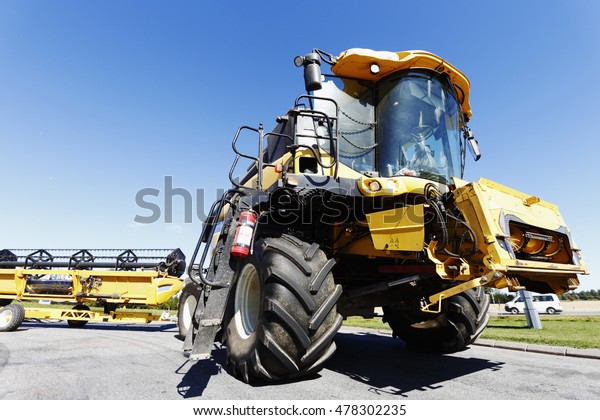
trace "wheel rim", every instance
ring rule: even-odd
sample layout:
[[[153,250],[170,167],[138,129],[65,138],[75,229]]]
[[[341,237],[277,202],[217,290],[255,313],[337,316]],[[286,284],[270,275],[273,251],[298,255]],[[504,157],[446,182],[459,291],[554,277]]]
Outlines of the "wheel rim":
[[[195,309],[197,305],[197,300],[195,296],[191,295],[187,297],[184,303],[182,315],[182,321],[184,329],[189,330],[192,324],[192,321],[194,314]]]
[[[243,269],[237,281],[236,292],[234,303],[234,312],[235,326],[240,337],[246,339],[255,332],[259,322],[260,306],[260,282],[257,270],[252,264],[247,264]]]
[[[1,313],[0,314],[0,327],[4,327],[8,325],[12,320],[13,319],[13,315],[11,311],[7,310]]]

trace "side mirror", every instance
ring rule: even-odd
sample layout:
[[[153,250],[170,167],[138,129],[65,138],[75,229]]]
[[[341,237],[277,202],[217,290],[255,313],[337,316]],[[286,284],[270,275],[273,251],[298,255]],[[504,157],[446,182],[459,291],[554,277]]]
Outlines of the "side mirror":
[[[469,149],[474,160],[477,161],[481,158],[481,154],[479,149],[478,142],[474,137],[471,130],[467,127],[465,129],[465,136],[467,140],[469,145]]]
[[[321,77],[321,68],[320,70],[321,60],[319,54],[315,53],[310,53],[303,57],[299,56],[294,59],[294,62],[297,67],[304,66],[304,74],[305,86],[307,91],[313,91],[318,90],[322,88]]]

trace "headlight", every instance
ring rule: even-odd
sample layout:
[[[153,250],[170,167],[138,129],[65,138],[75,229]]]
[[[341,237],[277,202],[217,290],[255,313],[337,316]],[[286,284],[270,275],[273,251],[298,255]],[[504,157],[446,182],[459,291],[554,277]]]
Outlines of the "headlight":
[[[372,180],[374,181],[367,181],[367,185],[370,191],[375,192],[376,192],[380,191],[382,187],[380,183],[376,180]]]

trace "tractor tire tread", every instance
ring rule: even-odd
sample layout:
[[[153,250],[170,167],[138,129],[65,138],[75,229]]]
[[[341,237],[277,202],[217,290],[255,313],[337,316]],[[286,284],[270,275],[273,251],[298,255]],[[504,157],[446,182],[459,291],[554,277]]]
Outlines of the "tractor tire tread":
[[[22,305],[14,304],[9,304],[0,310],[0,314],[7,311],[11,312],[12,316],[8,322],[4,325],[0,326],[0,331],[9,332],[17,330],[24,320],[25,316],[25,310]]]
[[[245,382],[262,381],[271,382],[292,379],[316,372],[335,351],[334,337],[341,326],[342,318],[337,312],[336,303],[342,292],[341,286],[335,285],[331,271],[335,261],[328,259],[319,247],[283,233],[280,237],[259,238],[255,244],[253,260],[243,264],[254,263],[261,280],[262,297],[261,316],[255,332],[246,338],[237,333],[233,316],[228,323],[223,338],[228,351],[228,361],[237,377]],[[236,285],[234,281],[234,295]]]
[[[452,353],[464,350],[469,345],[476,341],[485,328],[489,320],[490,299],[481,287],[477,287],[446,299],[443,303],[443,309],[441,313],[436,315],[430,315],[414,312],[407,313],[401,309],[384,308],[384,320],[391,326],[394,336],[400,338],[410,346],[424,351],[440,353]]]

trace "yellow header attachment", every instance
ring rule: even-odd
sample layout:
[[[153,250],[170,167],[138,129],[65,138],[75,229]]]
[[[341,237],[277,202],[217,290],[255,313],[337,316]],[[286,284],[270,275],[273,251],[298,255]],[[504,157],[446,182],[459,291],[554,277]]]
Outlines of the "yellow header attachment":
[[[579,249],[572,240],[571,235],[557,207],[550,203],[485,179],[469,183],[454,178],[456,189],[454,193],[456,204],[476,233],[480,251],[483,255],[482,262],[488,270],[499,272],[505,276],[493,287],[513,287],[520,284],[530,290],[542,293],[563,293],[579,286],[578,274],[588,274]]]
[[[462,111],[467,120],[471,118],[472,114],[469,102],[470,83],[467,77],[459,70],[443,59],[429,52],[416,50],[400,52],[377,51],[357,48],[348,50],[340,54],[336,62],[331,68],[334,74],[341,77],[350,77],[364,80],[377,81],[392,73],[400,70],[424,68],[447,74],[456,88],[459,102],[461,103]],[[378,66],[378,71],[373,73],[372,68],[374,64]]]

